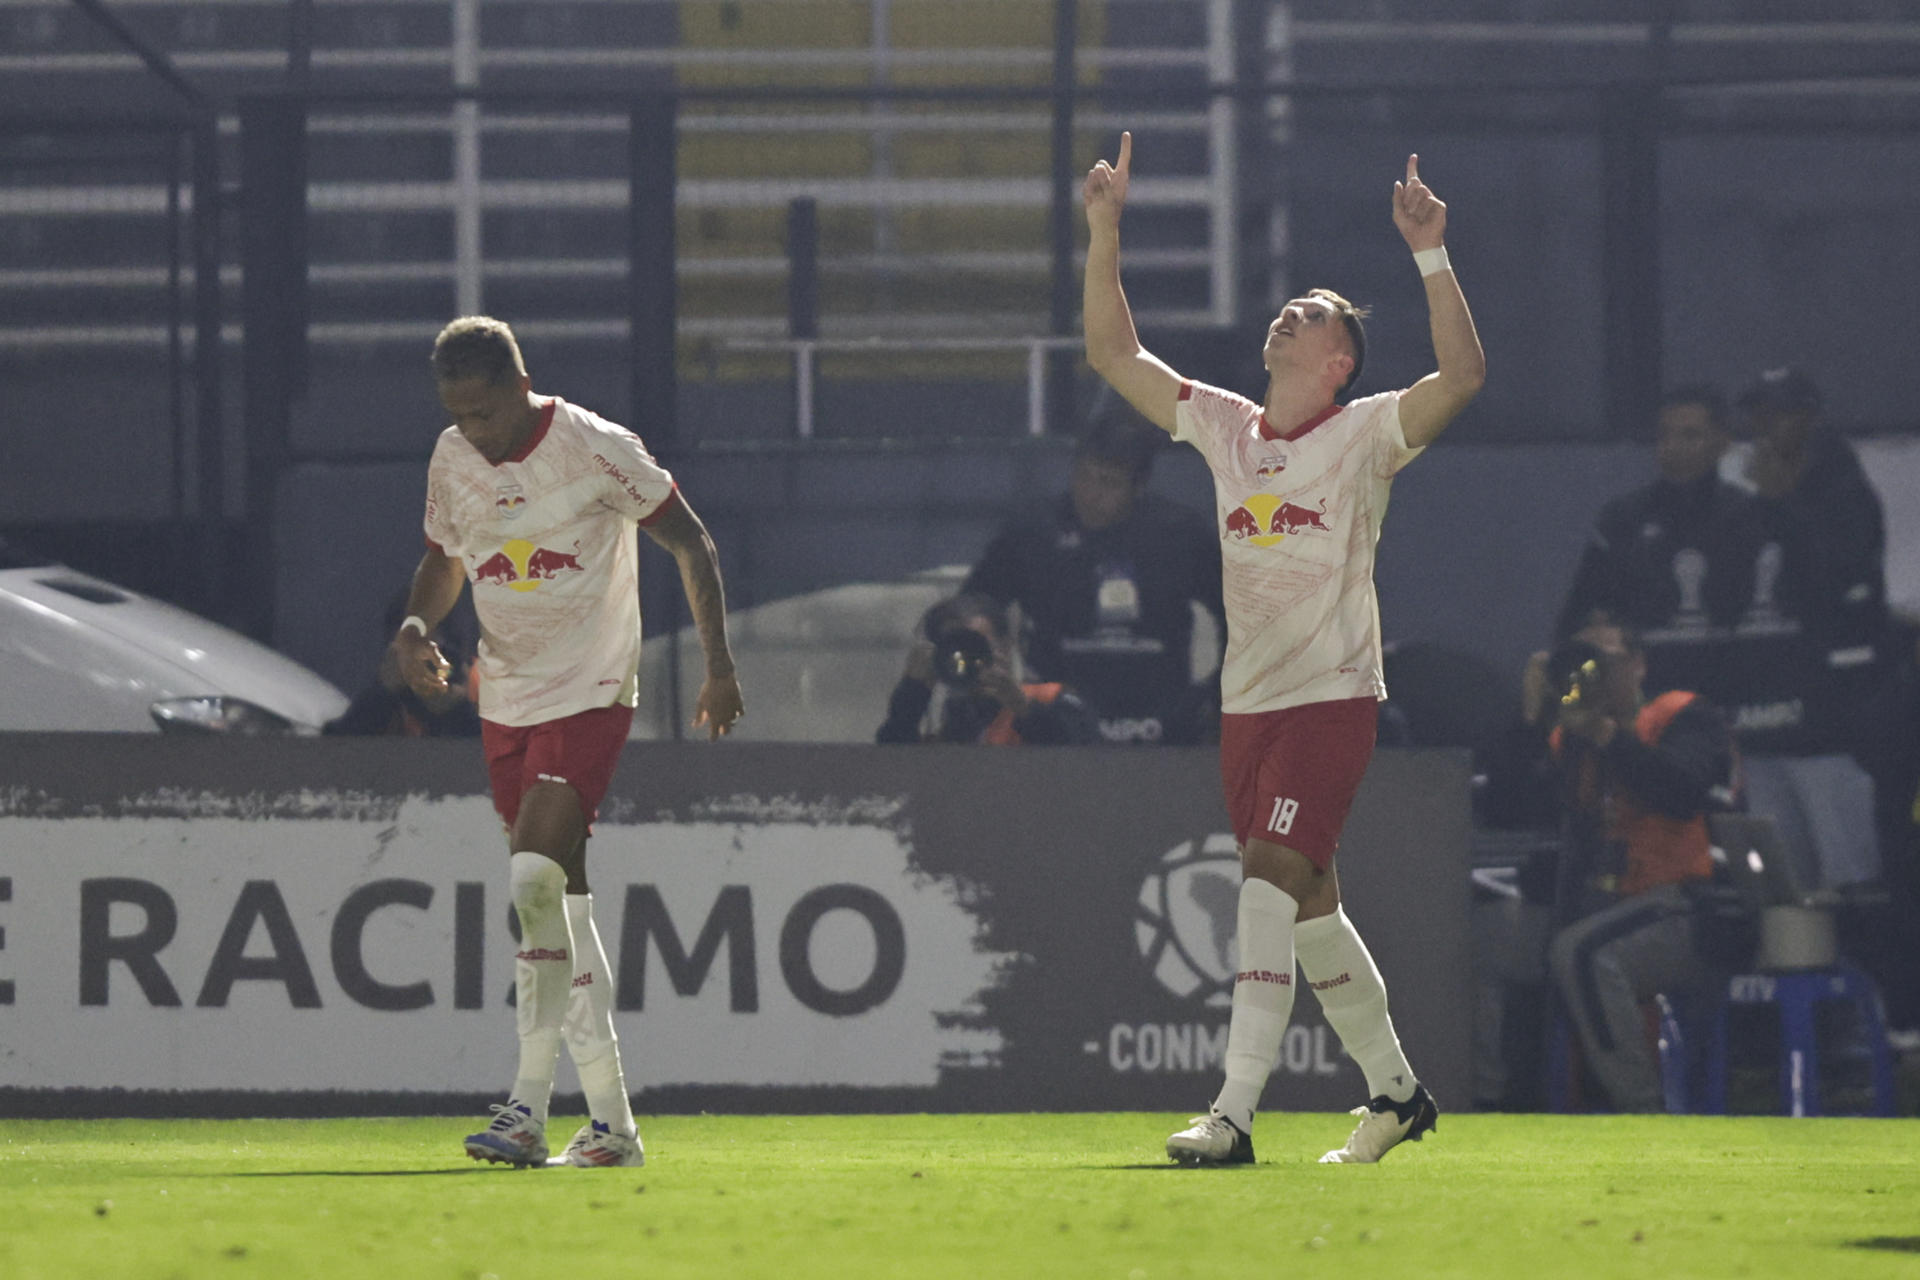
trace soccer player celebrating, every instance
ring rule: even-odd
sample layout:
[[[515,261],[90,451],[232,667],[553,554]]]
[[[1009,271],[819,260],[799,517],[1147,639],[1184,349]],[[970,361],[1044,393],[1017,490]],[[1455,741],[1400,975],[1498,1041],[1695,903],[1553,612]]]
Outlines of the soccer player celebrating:
[[[723,587],[714,544],[673,481],[634,434],[579,407],[534,393],[513,333],[498,319],[466,316],[448,325],[435,342],[431,362],[441,401],[453,422],[439,437],[429,465],[425,522],[426,550],[415,572],[406,618],[390,643],[399,669],[422,696],[444,690],[447,662],[428,637],[470,580],[482,633],[478,658],[482,739],[495,806],[509,831],[511,895],[522,930],[514,961],[519,1064],[512,1091],[487,1128],[464,1141],[471,1157],[526,1167],[548,1161],[545,1129],[559,1046],[566,1040],[592,1115],[556,1162],[585,1167],[642,1165],[644,1156],[627,1095],[612,1019],[611,977],[592,914],[584,861],[589,827],[630,730],[641,648],[635,524],[674,556],[705,654],[706,672],[693,723],[718,739],[744,711],[726,635]]]
[[[1408,1064],[1390,1020],[1382,977],[1341,906],[1334,856],[1339,834],[1375,744],[1376,703],[1384,694],[1373,557],[1392,478],[1472,400],[1484,381],[1484,354],[1444,247],[1446,207],[1418,177],[1416,155],[1394,188],[1392,217],[1423,275],[1438,369],[1407,389],[1340,403],[1361,372],[1366,347],[1361,310],[1327,289],[1288,302],[1267,330],[1262,359],[1270,377],[1263,404],[1183,378],[1140,345],[1119,275],[1119,226],[1130,179],[1131,137],[1123,132],[1116,166],[1099,160],[1083,184],[1090,235],[1084,289],[1085,344],[1089,364],[1148,419],[1201,452],[1214,476],[1229,638],[1222,670],[1221,773],[1244,869],[1238,905],[1239,962],[1225,1057],[1226,1081],[1209,1113],[1167,1140],[1169,1157],[1190,1165],[1252,1162],[1252,1117],[1292,1012],[1296,962],[1373,1095],[1346,1145],[1323,1156],[1322,1162],[1375,1162],[1401,1141],[1419,1138],[1437,1122],[1435,1103]]]

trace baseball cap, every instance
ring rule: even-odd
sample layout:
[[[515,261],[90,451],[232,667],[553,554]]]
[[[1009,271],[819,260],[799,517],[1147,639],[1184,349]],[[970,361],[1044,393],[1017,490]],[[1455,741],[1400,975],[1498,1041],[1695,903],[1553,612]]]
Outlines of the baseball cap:
[[[1743,409],[1769,409],[1793,412],[1813,412],[1821,408],[1822,398],[1817,385],[1805,372],[1789,366],[1765,370],[1740,396],[1736,404]]]

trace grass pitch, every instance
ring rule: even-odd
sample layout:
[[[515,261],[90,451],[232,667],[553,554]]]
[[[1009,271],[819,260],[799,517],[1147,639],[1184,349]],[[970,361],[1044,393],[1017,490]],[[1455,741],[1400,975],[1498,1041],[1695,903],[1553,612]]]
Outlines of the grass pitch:
[[[470,1163],[458,1142],[479,1118],[298,1121],[0,1121],[0,1275],[12,1280],[94,1277],[528,1277],[589,1275],[663,1277],[1111,1277],[1116,1280],[1259,1276],[1748,1276],[1920,1276],[1920,1121],[1442,1115],[1440,1131],[1373,1166],[1319,1167],[1316,1157],[1345,1138],[1347,1117],[1271,1113],[1259,1120],[1257,1166],[1189,1171],[1165,1163],[1161,1143],[1186,1116],[1141,1114],[641,1118],[650,1161],[641,1170],[513,1170]],[[578,1121],[555,1118],[556,1150]]]

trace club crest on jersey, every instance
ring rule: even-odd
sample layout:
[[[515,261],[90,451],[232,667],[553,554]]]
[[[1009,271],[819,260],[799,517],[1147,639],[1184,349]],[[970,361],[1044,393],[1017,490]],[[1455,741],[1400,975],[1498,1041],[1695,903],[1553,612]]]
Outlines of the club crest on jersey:
[[[1260,461],[1255,469],[1255,475],[1263,480],[1281,474],[1285,469],[1288,462],[1284,454],[1271,456]]]
[[[527,506],[528,501],[519,484],[502,486],[497,490],[496,509],[503,518],[510,520],[518,518]]]
[[[500,551],[480,562],[474,569],[475,584],[505,585],[515,591],[524,592],[536,590],[542,581],[557,578],[563,573],[580,572],[584,568],[577,559],[578,543],[573,554],[540,547],[522,538],[504,543]]]
[[[1225,517],[1223,537],[1263,547],[1275,545],[1288,536],[1305,532],[1332,533],[1325,517],[1326,499],[1321,499],[1317,510],[1267,494],[1256,493]]]

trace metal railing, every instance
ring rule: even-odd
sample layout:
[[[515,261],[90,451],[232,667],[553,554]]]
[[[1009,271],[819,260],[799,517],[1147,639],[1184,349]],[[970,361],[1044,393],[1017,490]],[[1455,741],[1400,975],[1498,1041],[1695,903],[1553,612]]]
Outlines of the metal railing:
[[[803,440],[814,437],[817,360],[821,354],[857,355],[1024,352],[1027,395],[1026,435],[1042,438],[1047,431],[1048,353],[1059,351],[1079,351],[1083,340],[1076,336],[1028,335],[1008,337],[847,338],[729,339],[720,344],[724,351],[744,353],[783,352],[792,357],[795,400],[795,434]]]
[[[629,184],[618,178],[532,176],[486,157],[487,143],[546,136],[558,144],[626,131],[627,114],[592,110],[546,111],[490,102],[479,91],[489,75],[585,67],[654,68],[681,74],[735,68],[787,82],[802,110],[740,111],[715,90],[686,94],[677,124],[683,150],[702,139],[763,139],[781,148],[797,135],[855,137],[874,159],[866,174],[774,178],[750,173],[681,177],[676,202],[684,217],[778,209],[798,195],[873,218],[871,245],[825,253],[820,268],[831,277],[908,278],[928,272],[1022,277],[1042,300],[1052,262],[1045,252],[986,244],[949,252],[906,246],[890,229],[912,211],[963,208],[1039,211],[1050,206],[1055,180],[1045,163],[1052,112],[1019,107],[1045,97],[1033,74],[1047,72],[1055,52],[1044,47],[904,48],[887,43],[884,0],[874,0],[875,38],[868,46],[826,49],[503,47],[483,45],[476,0],[353,0],[357,7],[451,11],[444,46],[312,49],[313,71],[438,70],[463,98],[442,111],[315,99],[308,129],[315,139],[445,143],[445,176],[397,181],[340,171],[314,172],[308,206],[316,218],[433,214],[451,220],[448,256],[367,264],[315,258],[308,278],[319,288],[377,271],[389,282],[453,283],[458,310],[484,310],[490,285],[506,280],[563,281],[617,262],[590,251],[493,256],[485,245],[487,218],[499,213],[614,214],[625,207]],[[1235,310],[1232,103],[1223,100],[1194,110],[1149,112],[1126,120],[1099,110],[1079,116],[1082,132],[1134,127],[1193,137],[1207,149],[1196,177],[1143,179],[1135,188],[1139,205],[1202,213],[1204,237],[1154,253],[1157,270],[1193,273],[1208,299],[1202,307],[1145,308],[1143,322],[1170,327],[1226,324]],[[1204,18],[1205,42],[1138,48],[1076,47],[1073,62],[1082,78],[1125,67],[1225,82],[1232,77],[1227,0],[1154,0],[1157,6]],[[891,162],[899,141],[958,133],[1026,139],[1040,163],[1026,176],[934,177],[900,173]],[[167,193],[139,185],[99,189],[23,184],[0,188],[0,218],[161,216]],[[0,349],[141,344],[152,341],[152,326],[107,316],[50,330],[0,323]],[[116,74],[140,63],[124,53],[57,49],[45,53],[0,55],[0,77],[43,83]],[[930,333],[963,336],[1003,328],[1009,316],[956,309],[930,316],[827,316],[828,329],[886,333],[906,322]],[[777,250],[683,254],[677,272],[688,285],[778,277],[786,262]],[[177,68],[198,75],[260,76],[288,66],[289,49],[231,47],[187,50],[172,55]],[[128,277],[78,263],[70,268],[0,270],[0,296],[48,288],[80,291],[128,288]],[[323,296],[309,335],[314,342],[381,343],[416,328],[391,316],[326,314]],[[681,332],[694,339],[762,338],[778,332],[779,314],[738,306],[686,318]],[[901,74],[941,73],[958,82],[951,102],[900,109],[886,91]],[[822,73],[870,70],[873,96],[817,94]],[[220,0],[212,5],[135,0],[135,10],[213,10],[215,21],[202,34],[212,39],[220,10],[263,7],[264,0]],[[611,312],[526,318],[616,336],[621,316]],[[60,12],[68,0],[0,0],[0,10]],[[1044,301],[1018,324],[1047,329]],[[219,120],[223,138],[238,134],[230,112]],[[1169,32],[1192,31],[1194,21],[1167,21]],[[437,290],[420,318],[443,310]]]

